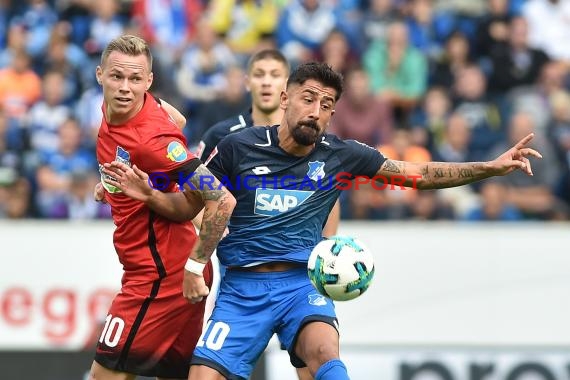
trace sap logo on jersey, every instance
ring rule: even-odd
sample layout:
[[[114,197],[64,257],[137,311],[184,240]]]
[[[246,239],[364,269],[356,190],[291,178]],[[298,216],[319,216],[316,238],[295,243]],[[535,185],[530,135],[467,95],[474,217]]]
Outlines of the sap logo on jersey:
[[[305,200],[309,198],[313,192],[311,191],[290,190],[272,189],[263,189],[257,188],[256,193],[254,212],[255,214],[267,216],[274,216],[285,212],[302,204]]]

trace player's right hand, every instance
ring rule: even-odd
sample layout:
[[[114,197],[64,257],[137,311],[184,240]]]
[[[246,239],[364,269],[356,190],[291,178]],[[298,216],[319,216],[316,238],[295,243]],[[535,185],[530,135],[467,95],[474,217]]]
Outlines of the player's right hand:
[[[201,302],[204,298],[208,296],[209,292],[209,288],[206,286],[205,281],[203,276],[184,270],[183,291],[183,295],[189,302],[193,303],[197,303]]]

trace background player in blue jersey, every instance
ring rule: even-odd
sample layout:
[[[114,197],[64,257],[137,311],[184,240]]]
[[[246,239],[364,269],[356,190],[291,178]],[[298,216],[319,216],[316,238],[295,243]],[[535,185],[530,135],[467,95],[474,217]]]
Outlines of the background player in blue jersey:
[[[460,186],[493,176],[502,176],[519,169],[532,176],[531,166],[527,156],[542,157],[539,153],[525,146],[534,136],[529,135],[493,161],[485,162],[447,163],[442,162],[414,163],[387,159],[375,149],[352,140],[344,141],[325,133],[342,90],[342,77],[324,63],[302,64],[290,75],[286,91],[281,94],[281,106],[285,113],[280,126],[250,128],[225,138],[210,157],[207,166],[233,193],[237,201],[229,226],[230,232],[218,245],[218,258],[228,268],[222,281],[214,310],[198,343],[191,363],[190,380],[231,379],[247,379],[256,361],[274,333],[286,345],[293,364],[300,367],[306,365],[317,380],[344,380],[349,378],[346,368],[339,357],[338,325],[333,303],[316,292],[307,276],[306,265],[310,251],[321,239],[321,228],[341,189],[337,173],[349,173],[349,177],[362,176],[400,179],[405,176],[405,186],[426,189]],[[122,190],[129,196],[145,201],[150,197],[167,209],[171,204],[168,194],[158,193],[147,185],[145,173],[116,162],[112,167],[112,174],[121,181]],[[208,257],[196,258],[204,264]]]

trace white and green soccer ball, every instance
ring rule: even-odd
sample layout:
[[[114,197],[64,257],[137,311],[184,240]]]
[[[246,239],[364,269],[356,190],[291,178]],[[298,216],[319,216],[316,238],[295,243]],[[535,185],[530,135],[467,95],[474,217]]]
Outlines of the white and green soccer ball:
[[[336,301],[347,301],[358,297],[368,289],[374,276],[374,261],[371,251],[360,241],[354,237],[337,235],[318,243],[311,252],[308,262],[308,274],[311,281],[319,293]]]

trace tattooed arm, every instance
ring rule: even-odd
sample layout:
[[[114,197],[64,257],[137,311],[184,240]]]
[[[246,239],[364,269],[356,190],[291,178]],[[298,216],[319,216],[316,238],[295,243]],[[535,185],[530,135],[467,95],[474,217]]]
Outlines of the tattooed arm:
[[[529,134],[510,149],[494,160],[487,162],[467,162],[463,163],[433,162],[416,163],[392,160],[386,160],[376,174],[382,178],[390,178],[391,184],[422,189],[436,189],[460,186],[494,176],[502,176],[518,169],[525,171],[528,175],[532,175],[531,166],[527,156],[542,157],[537,151],[525,146],[533,138],[533,134]]]
[[[143,202],[151,209],[161,215],[173,221],[189,221],[204,208],[200,229],[200,239],[194,248],[195,259],[207,262],[225,229],[236,203],[235,199],[230,193],[203,164],[199,165],[192,176],[184,186],[184,192],[165,193],[154,189],[149,185],[149,176],[135,165],[131,168],[123,163],[115,162],[104,164],[104,172],[114,179],[106,179],[108,183],[120,189],[124,195]]]
[[[194,211],[199,210],[204,206],[204,210],[198,239],[192,248],[184,271],[183,294],[191,303],[200,302],[209,292],[202,274],[205,265],[209,260],[224,232],[230,217],[236,204],[236,200],[229,192],[204,165],[200,165],[189,180],[192,186],[186,182],[184,193],[164,193],[149,187],[148,175],[135,166],[131,167],[117,161],[104,165],[104,172],[112,178],[107,180],[108,183],[118,188],[128,197],[144,202],[149,208],[166,217],[179,218],[181,214],[188,221],[195,216]]]

